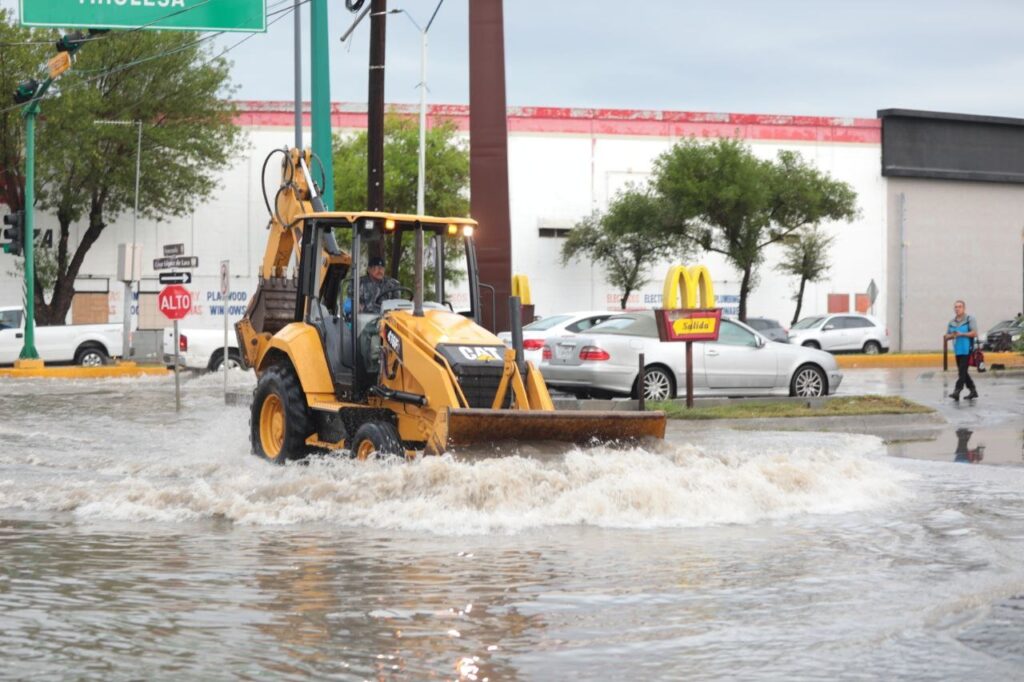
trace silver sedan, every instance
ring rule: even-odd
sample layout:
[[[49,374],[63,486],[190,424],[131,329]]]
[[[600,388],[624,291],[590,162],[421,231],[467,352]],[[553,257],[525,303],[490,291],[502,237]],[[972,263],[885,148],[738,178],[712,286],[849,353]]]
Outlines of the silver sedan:
[[[660,342],[653,311],[643,311],[618,315],[592,328],[587,334],[548,340],[540,369],[549,387],[582,396],[604,397],[638,395],[639,353],[645,354],[645,397],[654,400],[671,398],[685,392],[685,343]],[[718,342],[695,342],[693,348],[693,382],[695,394],[709,396],[747,396],[785,393],[796,396],[820,396],[835,392],[843,378],[833,355],[816,349],[770,342],[739,321],[722,320]]]

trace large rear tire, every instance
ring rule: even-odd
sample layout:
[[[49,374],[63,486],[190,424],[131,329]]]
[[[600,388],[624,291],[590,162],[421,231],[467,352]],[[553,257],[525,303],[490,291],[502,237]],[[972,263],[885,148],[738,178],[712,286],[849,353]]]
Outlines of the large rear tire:
[[[351,451],[354,457],[360,460],[367,460],[375,456],[382,457],[396,456],[403,458],[405,451],[396,428],[390,423],[382,421],[371,421],[363,424],[358,428],[351,442]]]
[[[260,377],[255,390],[251,409],[250,434],[253,454],[273,463],[283,464],[290,459],[300,459],[310,452],[310,448],[306,444],[306,439],[312,432],[312,420],[305,396],[297,377],[290,367],[277,365],[271,367]]]

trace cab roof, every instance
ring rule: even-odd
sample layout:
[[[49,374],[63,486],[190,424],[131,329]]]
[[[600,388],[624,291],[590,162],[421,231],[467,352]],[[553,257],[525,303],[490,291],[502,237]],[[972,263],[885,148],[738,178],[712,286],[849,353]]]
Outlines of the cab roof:
[[[352,212],[330,211],[300,214],[296,219],[323,219],[344,221],[351,225],[361,220],[394,220],[399,229],[412,229],[418,223],[427,228],[445,228],[450,225],[478,227],[478,223],[474,219],[463,217],[445,217],[370,211],[358,211]]]

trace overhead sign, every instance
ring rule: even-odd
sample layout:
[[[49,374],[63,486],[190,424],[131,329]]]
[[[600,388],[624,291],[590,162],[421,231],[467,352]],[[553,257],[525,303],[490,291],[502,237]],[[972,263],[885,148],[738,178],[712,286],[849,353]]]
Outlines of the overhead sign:
[[[190,268],[198,268],[198,257],[192,256],[173,256],[175,257],[154,258],[153,265],[153,270],[164,270]]]
[[[168,244],[163,246],[163,256],[179,256],[184,255],[184,243],[178,243],[176,244]]]
[[[168,273],[159,273],[159,283],[164,284],[186,284],[191,283],[192,279],[191,273],[187,272],[170,272]]]
[[[161,313],[170,320],[180,320],[187,316],[191,310],[192,306],[192,297],[190,292],[182,286],[176,284],[172,284],[164,288],[158,295],[158,306]]]
[[[669,341],[717,341],[719,335],[721,316],[721,309],[660,309],[655,311],[660,340],[664,342]]]
[[[133,29],[262,32],[266,31],[266,0],[21,0],[21,23],[26,26],[48,27],[107,28],[129,28]]]

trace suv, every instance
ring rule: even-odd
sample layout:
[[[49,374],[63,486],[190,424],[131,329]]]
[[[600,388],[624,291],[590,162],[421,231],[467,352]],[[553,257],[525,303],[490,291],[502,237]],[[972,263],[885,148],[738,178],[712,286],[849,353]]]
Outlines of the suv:
[[[792,327],[789,333],[789,339],[791,343],[820,349],[833,352],[848,351],[875,354],[887,352],[890,346],[888,332],[877,320],[865,315],[844,313],[803,318]]]

